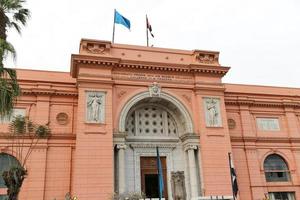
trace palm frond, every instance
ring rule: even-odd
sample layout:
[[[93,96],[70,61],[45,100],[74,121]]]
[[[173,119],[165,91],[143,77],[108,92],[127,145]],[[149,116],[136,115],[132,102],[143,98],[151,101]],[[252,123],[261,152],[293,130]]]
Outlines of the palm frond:
[[[0,38],[0,57],[1,61],[2,61],[7,58],[8,55],[12,55],[12,56],[15,61],[16,57],[16,52],[13,46],[13,45],[6,41]]]
[[[21,93],[20,88],[17,81],[17,75],[15,70],[13,69],[6,68],[0,67],[0,118],[4,118],[6,116],[10,116],[12,113],[13,107],[15,102],[17,98],[20,94]]]
[[[13,18],[15,22],[19,22],[23,25],[26,25],[27,20],[30,16],[30,13],[28,9],[21,8],[23,9],[18,10],[18,12],[16,12],[13,16]]]
[[[14,22],[10,22],[9,25],[9,27],[14,27],[12,28],[16,29],[16,30],[20,35],[21,33],[21,27],[17,24],[19,23]]]

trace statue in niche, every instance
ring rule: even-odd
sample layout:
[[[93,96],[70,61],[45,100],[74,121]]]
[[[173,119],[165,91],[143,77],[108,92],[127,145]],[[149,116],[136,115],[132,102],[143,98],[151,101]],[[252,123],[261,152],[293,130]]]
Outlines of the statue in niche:
[[[174,172],[171,172],[171,179],[172,191],[172,195],[174,200],[184,200],[188,199],[186,197],[185,180],[184,173],[183,171],[178,171]]]
[[[219,105],[219,99],[209,98],[205,100],[206,106],[206,110],[207,124],[208,126],[215,127],[220,126],[220,122]]]
[[[90,92],[89,94],[88,92],[87,107],[87,118],[88,122],[101,122],[102,108],[102,97],[103,95],[99,93],[95,92]]]

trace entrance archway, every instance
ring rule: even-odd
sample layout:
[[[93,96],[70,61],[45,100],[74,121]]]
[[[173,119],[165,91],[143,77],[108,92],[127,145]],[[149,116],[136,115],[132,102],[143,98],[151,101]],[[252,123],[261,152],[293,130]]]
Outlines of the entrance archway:
[[[172,200],[172,183],[171,174],[177,172],[182,172],[185,177],[183,181],[187,186],[193,184],[195,188],[200,183],[194,180],[199,179],[199,169],[195,169],[195,166],[199,166],[194,159],[198,157],[197,147],[199,144],[199,140],[194,144],[192,148],[186,148],[188,141],[183,141],[186,135],[193,133],[194,127],[190,114],[182,103],[174,97],[166,93],[162,92],[159,96],[151,97],[149,92],[143,92],[130,99],[121,111],[119,123],[119,132],[124,134],[124,140],[122,144],[117,143],[116,154],[116,161],[118,161],[116,167],[118,187],[120,193],[129,192],[145,192],[145,185],[142,185],[145,178],[150,178],[154,175],[152,170],[151,173],[144,170],[143,162],[149,161],[156,156],[156,147],[158,147],[160,152],[160,156],[165,160],[166,174],[164,178],[167,191],[166,197]],[[191,191],[190,187],[185,187],[187,198],[191,198]]]

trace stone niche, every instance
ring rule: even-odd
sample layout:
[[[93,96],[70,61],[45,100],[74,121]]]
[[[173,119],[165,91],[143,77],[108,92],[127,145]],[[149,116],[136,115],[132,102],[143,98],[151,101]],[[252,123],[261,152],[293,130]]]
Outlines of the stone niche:
[[[185,200],[187,199],[186,195],[185,180],[184,171],[174,171],[176,172],[171,172],[171,178],[172,194],[173,200]]]

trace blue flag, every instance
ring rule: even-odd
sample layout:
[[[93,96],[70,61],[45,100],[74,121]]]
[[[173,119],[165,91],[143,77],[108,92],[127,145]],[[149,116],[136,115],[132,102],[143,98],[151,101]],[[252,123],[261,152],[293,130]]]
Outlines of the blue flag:
[[[157,161],[158,177],[159,194],[159,198],[160,200],[163,196],[164,187],[163,176],[162,167],[160,158],[159,154],[159,150],[157,146],[156,148],[157,154]]]
[[[130,30],[131,25],[129,20],[123,16],[118,12],[115,10],[114,23],[121,24],[128,28]]]

